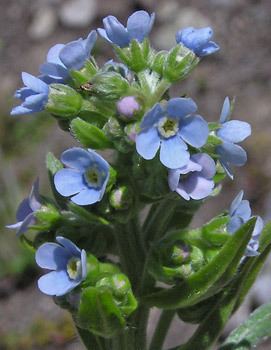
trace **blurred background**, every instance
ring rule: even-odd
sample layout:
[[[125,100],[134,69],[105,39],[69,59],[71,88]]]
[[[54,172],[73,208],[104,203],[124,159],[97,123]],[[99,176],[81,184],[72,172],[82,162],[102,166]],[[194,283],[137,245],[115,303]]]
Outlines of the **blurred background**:
[[[12,96],[16,88],[21,86],[20,73],[24,71],[37,75],[39,66],[44,60],[48,49],[56,43],[65,43],[87,35],[91,30],[102,25],[102,18],[111,13],[123,21],[135,10],[143,9],[157,14],[151,37],[156,48],[168,49],[173,45],[175,32],[182,27],[189,26],[201,27],[210,25],[214,28],[216,42],[221,46],[220,52],[203,60],[188,80],[182,83],[174,93],[181,95],[186,93],[198,102],[200,113],[208,120],[217,120],[225,96],[236,96],[236,104],[233,118],[250,122],[254,133],[244,144],[249,156],[247,166],[236,170],[235,182],[226,181],[220,198],[207,201],[194,219],[193,226],[199,225],[226,208],[240,189],[244,189],[246,198],[250,200],[254,213],[262,215],[265,220],[271,219],[271,66],[270,62],[271,48],[271,0],[144,0],[0,0],[0,207],[0,350],[50,349],[81,350],[81,345],[76,342],[75,335],[69,316],[54,305],[51,299],[38,292],[36,282],[39,272],[34,264],[33,256],[19,246],[14,233],[5,229],[5,224],[15,223],[15,212],[18,204],[28,193],[35,178],[39,174],[44,194],[48,188],[45,167],[45,155],[50,150],[57,155],[75,143],[70,136],[59,129],[53,119],[44,114],[29,116],[9,117],[10,108],[16,103]],[[270,260],[241,309],[226,328],[225,334],[247,317],[250,311],[262,303],[270,301],[271,290]],[[176,321],[166,344],[172,346],[186,339],[193,330],[192,326]],[[110,46],[99,39],[96,50],[100,62],[107,61],[112,53]],[[271,345],[267,343],[259,349],[270,349]],[[156,319],[155,309],[152,320]]]

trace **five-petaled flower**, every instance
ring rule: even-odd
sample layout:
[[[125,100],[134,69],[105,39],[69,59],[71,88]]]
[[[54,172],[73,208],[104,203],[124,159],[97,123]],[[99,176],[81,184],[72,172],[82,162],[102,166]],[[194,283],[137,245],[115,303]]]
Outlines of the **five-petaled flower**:
[[[183,45],[195,53],[199,57],[207,56],[219,50],[219,46],[214,42],[209,40],[213,37],[213,30],[209,27],[197,29],[193,27],[188,27],[178,31],[176,34],[176,42]]]
[[[125,27],[120,23],[116,17],[112,16],[108,16],[103,19],[104,29],[99,27],[98,32],[99,34],[108,41],[122,48],[129,46],[130,42],[134,39],[141,42],[148,36],[152,28],[154,21],[155,17],[154,13],[150,15],[145,11],[137,11],[130,16],[127,21],[127,27]]]
[[[217,146],[216,151],[219,156],[219,160],[221,164],[230,178],[234,178],[230,167],[231,163],[236,166],[241,166],[245,164],[247,160],[247,154],[243,148],[236,144],[246,139],[251,133],[251,129],[250,125],[246,122],[235,120],[229,120],[231,112],[231,108],[230,101],[227,96],[224,101],[220,116],[221,127],[216,131],[216,135],[221,139],[222,143],[221,145]]]
[[[216,166],[214,160],[208,155],[204,153],[199,153],[191,156],[191,157],[187,165],[177,169],[170,169],[168,179],[169,186],[172,191],[175,191],[182,197],[186,200],[190,200],[191,198],[195,200],[199,200],[205,198],[210,195],[213,190],[214,186],[213,178],[216,172]]]
[[[50,49],[47,55],[47,59],[45,63],[40,66],[40,72],[44,75],[43,78],[45,80],[49,78],[49,82],[62,82],[69,78],[69,70],[78,70],[82,68],[88,59],[95,44],[97,38],[97,34],[95,30],[91,31],[86,39],[81,38],[75,41],[70,42],[66,44],[57,44]]]
[[[22,75],[22,79],[25,87],[17,90],[14,96],[19,99],[23,101],[21,105],[14,107],[11,111],[11,115],[29,114],[42,111],[45,107],[45,106],[48,101],[49,90],[49,86],[45,82],[38,78],[23,71]]]
[[[233,201],[230,206],[229,212],[230,220],[227,226],[227,231],[232,234],[238,230],[241,226],[251,218],[251,210],[250,205],[248,200],[243,200],[244,191],[240,191]],[[245,255],[248,256],[253,256],[258,255],[257,250],[259,246],[259,239],[261,232],[263,228],[263,220],[258,215],[256,222],[252,235],[251,239],[248,244]]]
[[[71,197],[71,201],[79,205],[87,205],[95,203],[101,200],[104,194],[109,177],[109,164],[98,154],[92,150],[83,150],[85,149],[75,147],[67,150],[61,154],[61,160],[68,168],[61,169],[55,174],[54,183],[57,191],[62,195],[66,197]]]
[[[207,122],[200,116],[195,114],[197,110],[197,106],[193,100],[189,98],[173,98],[168,101],[167,105],[164,109],[160,104],[156,104],[144,117],[140,125],[141,129],[136,138],[136,148],[138,153],[146,160],[154,158],[160,146],[160,161],[167,167],[171,169],[175,169],[183,167],[189,162],[190,156],[187,144],[197,148],[202,147],[207,141],[209,131]]]
[[[37,179],[34,183],[31,190],[30,195],[21,202],[17,210],[16,215],[17,223],[10,225],[5,226],[10,229],[16,229],[16,233],[18,237],[19,236],[26,232],[31,225],[35,224],[36,221],[35,216],[35,212],[41,208],[41,201],[39,193],[39,180]]]
[[[86,278],[87,271],[86,250],[81,250],[73,243],[68,239],[59,236],[55,238],[59,244],[51,242],[42,244],[38,249],[36,253],[36,263],[41,267],[52,271],[39,278],[38,285],[40,291],[48,295],[55,296],[61,296],[66,294],[76,287]]]

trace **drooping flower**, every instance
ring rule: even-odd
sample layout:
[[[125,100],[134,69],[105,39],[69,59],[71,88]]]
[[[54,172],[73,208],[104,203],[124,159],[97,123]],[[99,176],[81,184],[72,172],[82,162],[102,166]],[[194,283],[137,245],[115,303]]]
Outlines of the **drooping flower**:
[[[187,165],[177,169],[170,169],[168,179],[169,186],[172,191],[175,191],[182,197],[186,200],[190,200],[191,198],[195,200],[199,200],[205,198],[210,195],[213,190],[214,186],[213,178],[216,172],[216,166],[214,160],[208,155],[204,153],[199,153],[191,156],[191,157]]]
[[[136,148],[138,153],[146,160],[154,158],[160,147],[160,161],[167,167],[171,169],[176,169],[187,165],[190,155],[187,144],[197,148],[201,147],[206,143],[208,136],[208,124],[200,115],[196,115],[197,107],[193,100],[189,98],[174,98],[169,100],[165,108],[157,104],[145,115],[140,125],[141,129],[136,138]]]
[[[38,78],[23,71],[22,75],[22,79],[25,87],[17,90],[14,96],[19,99],[23,101],[21,105],[14,107],[11,111],[11,115],[16,115],[29,114],[42,111],[48,101],[49,90],[49,86],[45,82]]]
[[[128,119],[132,118],[136,112],[138,112],[140,108],[140,106],[135,97],[133,96],[128,96],[124,97],[117,102],[117,110],[120,115],[127,118]]]
[[[245,164],[247,160],[247,156],[246,152],[243,148],[236,144],[246,139],[251,133],[251,129],[250,125],[246,122],[235,120],[229,120],[231,112],[230,100],[227,96],[224,101],[220,116],[221,127],[216,131],[216,135],[221,139],[222,143],[221,145],[217,146],[216,151],[219,156],[220,156],[219,160],[221,164],[230,178],[234,178],[230,167],[231,164],[235,166],[241,166]]]
[[[41,202],[39,192],[39,180],[37,179],[34,183],[31,190],[30,195],[21,202],[17,210],[16,215],[17,223],[10,225],[5,226],[10,229],[16,229],[16,233],[18,237],[27,231],[29,226],[34,225],[36,221],[35,216],[35,212],[41,208]]]
[[[219,50],[219,46],[215,42],[211,41],[213,34],[213,30],[209,27],[197,29],[193,27],[188,27],[178,31],[176,34],[176,42],[183,45],[195,53],[199,57],[207,56]]]
[[[116,17],[112,16],[108,16],[103,19],[104,29],[99,27],[98,32],[103,38],[112,43],[122,48],[129,46],[129,43],[134,39],[141,42],[148,36],[152,28],[155,19],[155,15],[153,12],[150,16],[146,11],[136,11],[128,18],[126,28],[121,24]]]
[[[86,205],[93,204],[101,200],[104,194],[109,177],[109,164],[98,154],[92,150],[83,150],[85,149],[75,147],[67,150],[61,154],[61,161],[68,167],[58,171],[55,175],[54,182],[56,189],[62,196],[71,197],[71,201],[79,205]]]
[[[248,200],[243,200],[244,191],[240,191],[233,201],[230,206],[229,212],[230,220],[227,226],[227,231],[232,234],[235,232],[245,223],[251,218],[251,210],[250,205]],[[263,228],[263,220],[258,216],[252,235],[251,239],[248,244],[245,255],[248,256],[253,256],[258,255],[257,250],[259,246],[259,239],[261,232]]]
[[[76,245],[66,238],[59,236],[55,238],[58,243],[44,243],[36,250],[36,263],[41,267],[52,271],[39,278],[38,285],[40,291],[48,295],[55,296],[61,296],[66,294],[77,286],[86,278],[87,270],[86,252],[84,250],[80,250]]]
[[[70,42],[66,44],[57,44],[52,47],[49,51],[47,55],[47,59],[45,63],[40,66],[40,72],[44,75],[43,79],[51,79],[51,82],[62,82],[69,78],[69,70],[78,70],[82,68],[89,57],[94,46],[97,38],[97,34],[95,30],[91,31],[86,39],[81,38],[77,40]]]

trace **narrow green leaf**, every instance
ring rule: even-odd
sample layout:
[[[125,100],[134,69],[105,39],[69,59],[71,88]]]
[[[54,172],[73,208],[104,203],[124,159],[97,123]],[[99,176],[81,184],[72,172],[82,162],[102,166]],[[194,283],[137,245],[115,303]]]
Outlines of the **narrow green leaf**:
[[[104,149],[112,147],[112,145],[110,141],[102,130],[95,126],[79,118],[75,118],[71,123],[71,131],[75,138],[85,147],[89,147],[95,149]]]
[[[222,276],[226,272],[228,276],[228,268],[231,272],[231,265],[232,263],[236,264],[236,256],[240,260],[254,229],[256,218],[252,218],[237,231],[225,244],[220,251],[210,262],[197,272],[187,278],[184,282],[169,289],[164,290],[160,292],[151,294],[142,299],[147,305],[171,309],[191,306],[211,296],[209,292],[212,290],[214,294],[219,291],[214,289],[214,285]]]
[[[222,350],[245,350],[250,349],[260,343],[264,339],[262,338],[271,337],[271,303],[263,305],[255,310],[245,322],[231,333],[224,343],[219,349]]]
[[[49,152],[46,157],[46,166],[50,174],[53,176],[57,171],[62,169],[63,167],[62,163],[55,157],[53,153]]]

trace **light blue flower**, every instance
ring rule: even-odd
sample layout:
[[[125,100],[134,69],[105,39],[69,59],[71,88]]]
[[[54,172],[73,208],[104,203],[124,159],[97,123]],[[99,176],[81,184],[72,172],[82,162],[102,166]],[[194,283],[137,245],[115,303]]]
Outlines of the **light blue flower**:
[[[241,191],[234,199],[230,206],[229,212],[230,220],[227,226],[227,231],[232,234],[235,232],[245,223],[251,218],[251,210],[250,205],[248,200],[243,200],[244,191]],[[259,246],[259,239],[261,232],[263,228],[263,220],[258,216],[252,235],[251,239],[248,244],[245,255],[248,256],[253,256],[258,255],[257,250]]]
[[[227,96],[224,101],[220,116],[221,127],[217,130],[216,135],[221,139],[222,143],[216,149],[217,154],[221,157],[219,159],[221,164],[230,178],[234,178],[230,166],[231,164],[235,166],[241,166],[245,164],[247,160],[247,155],[244,149],[238,145],[235,144],[241,142],[251,135],[251,129],[250,125],[246,122],[235,120],[229,121],[231,110],[230,101]]]
[[[15,229],[16,231],[17,236],[19,236],[26,232],[28,230],[29,226],[34,225],[36,221],[35,216],[35,212],[41,208],[41,201],[39,193],[39,180],[37,179],[34,183],[31,190],[30,195],[21,202],[17,210],[16,215],[17,223],[10,225],[5,226],[10,229]]]
[[[69,70],[77,70],[81,69],[89,58],[92,50],[95,44],[97,38],[97,34],[95,30],[91,31],[86,39],[81,38],[75,41],[70,42],[66,44],[57,44],[50,49],[47,55],[47,59],[45,63],[40,66],[40,71],[43,75],[43,79],[48,79],[49,78],[51,82],[63,82],[69,78]]]
[[[198,200],[205,198],[211,194],[213,190],[214,186],[213,178],[216,172],[216,165],[213,159],[208,155],[204,153],[199,153],[191,156],[191,157],[187,165],[177,169],[173,169],[169,170],[168,182],[171,190],[176,192],[187,201],[191,199]]]
[[[198,148],[202,147],[207,141],[209,131],[207,122],[200,116],[195,114],[197,110],[197,106],[193,100],[189,98],[173,98],[167,102],[166,107],[162,107],[160,104],[156,104],[144,117],[140,125],[141,129],[136,138],[136,148],[138,153],[146,160],[154,158],[160,147],[160,160],[167,168],[174,169],[180,168],[188,164],[190,156],[187,144],[193,147]]]
[[[197,29],[193,27],[187,27],[187,28],[180,30],[176,33],[176,42],[183,45],[195,53],[199,57],[207,56],[219,50],[219,46],[214,42],[210,41],[213,35],[213,30],[209,27]]]
[[[81,148],[71,148],[62,153],[61,160],[68,168],[61,169],[55,174],[54,181],[56,189],[62,196],[69,197],[71,196],[71,201],[79,205],[86,205],[93,204],[101,200],[104,194],[109,177],[109,165],[102,157],[92,150],[85,150]]]
[[[141,42],[148,36],[152,28],[155,19],[155,15],[153,12],[150,16],[146,11],[137,11],[130,16],[127,21],[127,27],[125,27],[120,23],[116,17],[112,16],[108,16],[103,19],[104,29],[100,28],[98,29],[98,33],[105,39],[110,42],[122,48],[129,46],[130,42],[134,39]]]
[[[48,101],[49,90],[49,86],[45,82],[38,78],[23,71],[22,75],[22,79],[25,87],[17,90],[14,96],[19,99],[23,101],[21,105],[14,107],[11,111],[11,115],[16,115],[29,114],[42,111]]]
[[[55,240],[60,244],[54,243],[45,243],[40,246],[36,252],[36,263],[41,267],[48,270],[53,270],[38,279],[38,286],[40,291],[48,295],[55,296],[61,296],[66,294],[77,286],[86,278],[87,272],[86,252],[84,250],[80,250],[76,245],[66,238],[58,236]]]

